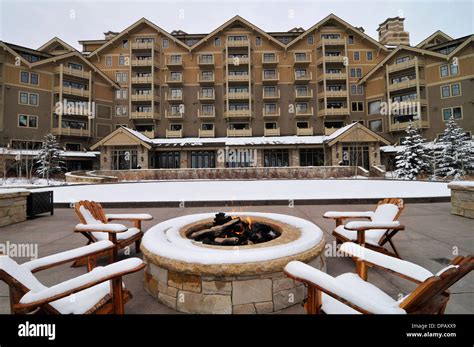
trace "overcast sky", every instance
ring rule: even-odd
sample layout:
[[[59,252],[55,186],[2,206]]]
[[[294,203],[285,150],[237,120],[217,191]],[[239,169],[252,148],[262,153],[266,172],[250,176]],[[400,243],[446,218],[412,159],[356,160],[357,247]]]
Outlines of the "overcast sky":
[[[75,47],[81,49],[77,41],[85,39],[102,39],[105,31],[120,31],[139,19],[145,17],[169,32],[175,29],[180,29],[190,33],[208,33],[235,15],[240,15],[265,31],[286,31],[296,26],[307,29],[332,12],[354,26],[362,26],[370,36],[377,38],[376,27],[388,17],[401,16],[405,17],[405,30],[409,31],[411,44],[415,45],[438,29],[455,38],[474,33],[474,0],[398,1],[368,1],[334,0],[330,1],[236,0],[202,1],[194,0],[182,1],[156,0],[126,1],[94,0],[71,1],[49,0],[0,0],[0,40],[33,48],[37,48],[54,36],[59,37]]]

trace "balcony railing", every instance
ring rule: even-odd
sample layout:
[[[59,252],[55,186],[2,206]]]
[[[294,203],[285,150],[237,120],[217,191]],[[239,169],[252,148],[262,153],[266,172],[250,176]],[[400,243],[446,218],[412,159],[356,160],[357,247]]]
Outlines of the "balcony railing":
[[[148,84],[153,83],[153,77],[151,76],[135,76],[131,77],[131,83],[134,84]]]
[[[250,129],[227,129],[227,136],[230,137],[251,137],[252,135],[252,128],[248,128]]]
[[[198,91],[197,94],[197,96],[198,100],[203,101],[211,101],[215,100],[215,95],[214,91],[212,94],[204,94]]]
[[[181,56],[174,57],[168,56],[166,59],[166,65],[170,67],[182,67],[183,65],[183,60]]]
[[[312,80],[312,72],[310,71],[305,74],[300,75],[295,72],[294,76],[295,82],[296,83],[306,83]]]
[[[229,92],[227,95],[230,100],[244,100],[249,99],[250,95],[250,93],[248,92]]]
[[[347,76],[347,73],[343,72],[338,72],[340,73],[323,73],[319,75],[319,79],[320,81],[324,79],[329,80],[346,80]]]
[[[184,98],[183,93],[175,94],[166,92],[165,95],[165,99],[170,102],[183,102]]]
[[[152,101],[154,100],[154,96],[151,92],[150,94],[131,94],[130,98],[132,102],[133,101]]]
[[[52,128],[52,131],[53,135],[71,136],[80,137],[90,137],[91,135],[90,130],[88,129],[77,129],[73,128],[63,127],[60,128],[56,127],[57,128]]]
[[[265,74],[263,71],[262,73],[262,80],[265,84],[265,82],[270,83],[278,82],[280,77],[279,71],[273,74]]]
[[[153,64],[153,60],[150,56],[149,58],[143,59],[136,59],[136,58],[131,60],[131,65],[132,67],[139,66],[152,66]]]
[[[349,115],[349,109],[346,107],[341,107],[339,108],[328,108],[320,109],[318,112],[318,116],[322,117],[323,116],[340,116]]]
[[[214,59],[214,55],[206,56],[200,55],[202,56],[199,56],[198,64],[202,66],[211,66],[215,64]]]
[[[325,90],[323,91],[318,93],[318,97],[321,98],[327,97],[342,98],[346,98],[348,94],[348,91],[346,90]]]
[[[142,134],[146,136],[151,139],[152,139],[156,137],[156,134],[154,130],[145,130],[143,131],[138,131]]]
[[[250,77],[249,76],[248,74],[244,75],[227,75],[226,78],[228,82],[248,82]]]
[[[166,137],[169,138],[182,138],[183,136],[183,131],[182,129],[178,130],[170,130],[166,129]]]
[[[182,84],[183,82],[183,75],[172,76],[170,75],[165,75],[165,83],[168,84]]]
[[[313,107],[309,107],[307,108],[296,108],[295,111],[295,116],[298,117],[309,117],[314,115],[314,111]]]
[[[340,128],[333,127],[327,128],[329,127],[325,127],[324,130],[324,135],[327,136],[331,135],[332,134]]]
[[[403,62],[391,64],[387,66],[387,69],[389,73],[400,71],[407,69],[413,68],[416,64],[416,61],[418,61],[418,66],[422,66],[424,65],[422,61],[421,61],[416,58],[415,58]]]
[[[198,109],[198,117],[201,118],[215,118],[215,109],[209,110]]]
[[[173,112],[170,110],[165,110],[165,118],[170,119],[183,119],[184,115],[184,113],[177,111],[179,112]]]
[[[404,131],[411,124],[420,128],[429,128],[430,126],[429,121],[425,120],[415,120],[411,122],[391,122],[389,125],[389,131]]]
[[[231,66],[249,65],[250,61],[249,57],[227,57],[225,63]]]
[[[320,58],[319,58],[317,62],[318,65],[322,65],[324,63],[333,63],[331,64],[340,63],[344,63],[345,56],[324,56]]]
[[[91,75],[91,72],[89,71],[85,71],[82,69],[76,69],[69,67],[67,67],[63,66],[62,70],[64,74],[76,77],[87,79],[89,79]],[[61,67],[58,67],[55,69],[55,73],[60,73],[61,71]]]
[[[310,64],[312,59],[311,58],[311,54],[309,53],[302,54],[300,55],[295,53],[294,56],[294,64],[297,65],[303,65]]]
[[[238,109],[240,110],[228,110],[224,112],[224,118],[241,118],[252,117],[252,113],[251,110],[246,109],[248,110],[242,109],[243,110]]]
[[[154,43],[156,42],[132,42],[131,45],[132,50],[147,49],[156,49],[157,47],[158,46]]]
[[[414,79],[410,80],[407,80],[402,82],[394,83],[390,83],[389,86],[389,91],[397,91],[399,90],[412,88],[416,87],[418,82],[419,82],[420,85],[424,85],[425,83],[426,82],[422,79]]]
[[[328,46],[344,46],[345,44],[345,39],[343,38],[324,38],[320,40],[319,46],[323,45]]]
[[[90,95],[90,91],[88,90],[76,88],[69,86],[56,86],[54,89],[55,93],[59,93],[61,90],[62,88],[62,93],[64,94],[76,96],[85,97],[89,97]]]
[[[263,111],[263,117],[279,117],[280,115],[280,109],[278,106],[278,108],[274,110],[266,109],[264,106]]]
[[[298,100],[308,99],[313,98],[313,90],[311,89],[309,89],[305,91],[299,90],[295,90],[295,99]]]
[[[268,100],[279,99],[280,97],[280,90],[273,91],[271,92],[265,91],[265,88],[263,91],[263,98],[264,100]]]
[[[133,111],[132,113],[131,111],[130,118],[133,119],[159,119],[160,117],[159,113],[158,112],[146,111]]]
[[[271,65],[278,64],[279,62],[279,57],[276,53],[274,56],[265,56],[263,53],[262,55],[262,65]]]
[[[310,128],[297,128],[297,136],[309,136],[313,135],[313,127],[308,127]]]
[[[277,128],[271,129],[264,128],[264,136],[280,136],[280,129],[278,126]]]
[[[215,137],[215,130],[214,128],[211,130],[205,130],[199,129],[199,137],[204,137],[211,138]]]
[[[227,46],[230,47],[248,47],[249,45],[249,39],[247,38],[236,40],[233,39],[229,37],[227,39]]]
[[[199,83],[202,84],[213,84],[215,81],[215,75],[213,74],[209,76],[207,75],[203,75],[200,73],[198,73],[197,78]]]

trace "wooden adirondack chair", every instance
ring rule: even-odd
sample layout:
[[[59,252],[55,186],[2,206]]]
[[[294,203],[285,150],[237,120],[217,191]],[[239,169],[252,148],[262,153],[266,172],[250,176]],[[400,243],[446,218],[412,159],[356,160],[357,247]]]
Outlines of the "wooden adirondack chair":
[[[115,246],[111,241],[103,240],[90,245],[27,262],[20,265],[6,255],[0,255],[0,279],[9,285],[11,314],[24,313],[73,314],[102,314],[113,313],[120,314],[124,313],[124,305],[132,296],[130,292],[123,287],[122,276],[141,270],[145,266],[142,260],[138,258],[130,258],[102,267],[93,268],[89,266],[89,272],[77,277],[49,287],[44,286],[36,277],[34,273],[76,260],[94,257],[102,252],[112,250]]]
[[[342,251],[355,258],[357,262],[362,262],[366,266],[382,269],[418,284],[414,291],[397,301],[393,299],[377,287],[363,280],[357,273],[346,273],[336,277],[331,276],[306,264],[296,261],[290,262],[284,269],[285,274],[289,277],[302,282],[308,286],[308,298],[305,306],[308,314],[356,314],[360,313],[391,314],[443,314],[445,310],[450,297],[449,288],[474,269],[474,256],[470,255],[465,257],[459,256],[453,259],[449,265],[435,274],[418,265],[362,247],[354,243],[348,242],[341,246]]]
[[[391,222],[398,220],[405,206],[403,200],[398,198],[386,198],[378,202],[377,207],[375,211],[357,212],[349,212],[329,211],[324,214],[324,218],[334,219],[336,222],[336,227],[332,233],[336,240],[337,244],[354,241],[364,246],[386,254],[400,258],[400,256],[392,240],[392,239],[400,230],[404,230],[403,226],[399,225],[392,228],[382,228],[378,227],[374,224],[367,223],[365,229],[360,228],[356,229],[349,228],[347,224],[343,225],[346,219],[365,219],[377,223]],[[389,251],[384,246],[389,243],[394,252]]]
[[[116,244],[119,250],[131,244],[135,243],[135,249],[136,253],[140,253],[140,246],[141,240],[144,234],[141,228],[142,221],[153,220],[152,216],[148,214],[105,214],[105,213],[100,203],[85,200],[75,203],[75,212],[81,223],[76,226],[75,231],[84,235],[88,240],[88,244],[102,240],[110,240]],[[130,221],[135,225],[129,229],[121,224],[117,224],[109,223],[112,221]],[[83,265],[80,262],[76,262],[73,266]]]

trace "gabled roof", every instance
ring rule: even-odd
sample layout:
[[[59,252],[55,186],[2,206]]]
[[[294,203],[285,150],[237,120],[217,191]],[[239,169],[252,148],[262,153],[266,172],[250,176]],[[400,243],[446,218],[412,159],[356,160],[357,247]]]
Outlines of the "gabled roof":
[[[311,32],[319,28],[328,22],[328,21],[333,20],[346,27],[350,29],[355,33],[361,36],[369,41],[381,49],[387,52],[387,48],[376,40],[371,37],[350,24],[346,22],[337,16],[332,13],[330,14],[297,37],[292,41],[288,43],[287,47],[289,47],[303,38]]]
[[[238,15],[237,15],[232,18],[207,35],[202,39],[192,46],[191,49],[192,50],[196,48],[202,44],[206,42],[212,37],[221,31],[222,31],[234,24],[234,23],[239,22],[261,34],[261,35],[265,37],[284,49],[285,45],[261,29]]]
[[[152,147],[150,139],[144,135],[136,131],[123,126],[121,126],[114,131],[112,132],[101,140],[91,146],[90,149],[93,150],[101,146],[119,133],[124,134],[129,137],[137,139],[140,143],[143,146],[148,149],[151,149]]]
[[[428,42],[438,37],[438,38],[442,38],[444,41],[444,42],[453,40],[453,38],[448,35],[440,30],[438,30],[425,39],[415,46],[418,48],[424,48]]]
[[[339,129],[325,139],[325,143],[331,146],[338,142],[343,138],[353,132],[353,131],[360,130],[366,133],[375,138],[379,141],[387,145],[392,144],[388,140],[358,122],[354,122]]]
[[[48,41],[41,46],[36,50],[41,51],[48,51],[46,50],[54,45],[60,45],[70,51],[76,51],[76,49],[57,37],[54,37]]]
[[[467,36],[465,41],[461,44],[447,56],[448,58],[449,60],[465,47],[473,42],[474,42],[474,34],[469,36]]]
[[[74,49],[74,51],[46,59],[32,63],[28,66],[31,68],[41,65],[72,57],[76,57],[78,58],[107,81],[113,87],[119,89],[120,87],[119,85],[104,73],[98,68],[85,58],[81,53]]]
[[[117,35],[98,48],[89,55],[89,57],[96,55],[101,51],[106,48],[120,39],[129,32],[137,27],[142,24],[145,24],[156,30],[181,46],[188,50],[191,48],[185,44],[163,29],[159,27],[155,24],[145,18],[141,18],[141,19],[134,23],[130,26],[123,30]]]
[[[24,65],[28,67],[31,67],[31,63],[24,58],[19,54],[7,45],[5,42],[1,41],[0,42],[0,46],[2,47],[11,54],[15,57],[19,59],[20,62]]]
[[[446,60],[448,56],[428,50],[418,48],[409,46],[400,45],[396,48],[386,57],[378,64],[371,69],[358,83],[365,83],[370,76],[371,76],[381,67],[395,55],[400,51],[404,50],[424,55],[428,55],[442,59]]]

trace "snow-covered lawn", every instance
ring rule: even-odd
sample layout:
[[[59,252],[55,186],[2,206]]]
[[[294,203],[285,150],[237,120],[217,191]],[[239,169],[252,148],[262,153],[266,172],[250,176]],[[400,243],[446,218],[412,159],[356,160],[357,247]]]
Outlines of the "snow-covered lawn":
[[[204,180],[194,181],[163,181],[94,185],[68,186],[47,188],[54,190],[54,199],[56,203],[67,203],[85,199],[103,202],[123,202],[212,201],[253,200],[287,200],[310,199],[333,199],[403,197],[445,197],[450,196],[450,191],[447,187],[447,183],[422,182],[414,181],[370,180],[352,180],[272,180],[250,181],[230,181],[218,180],[208,181]]]

